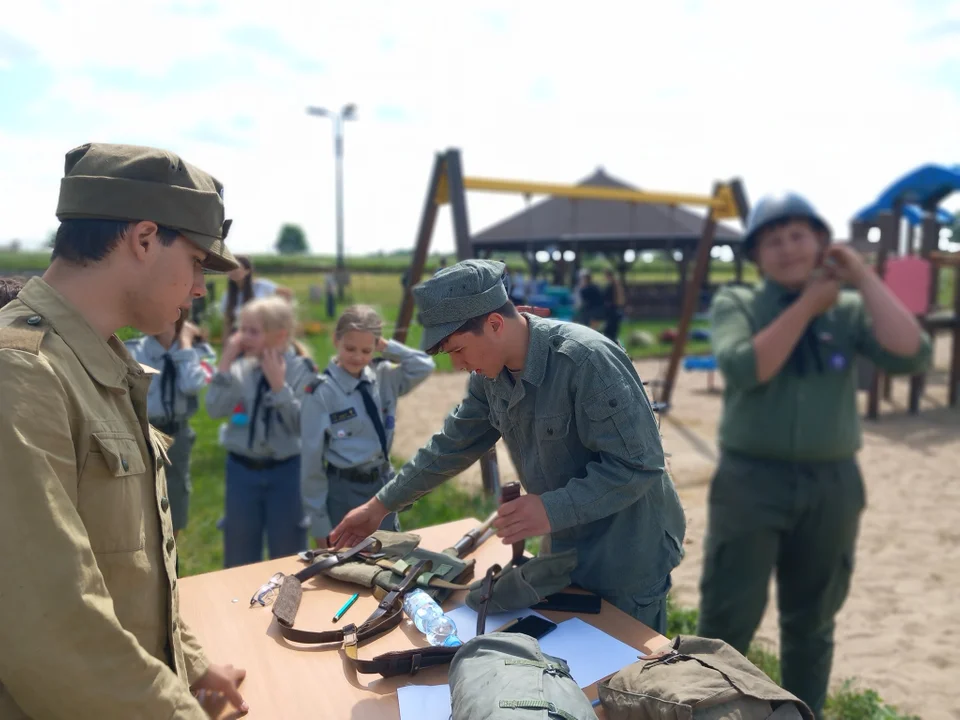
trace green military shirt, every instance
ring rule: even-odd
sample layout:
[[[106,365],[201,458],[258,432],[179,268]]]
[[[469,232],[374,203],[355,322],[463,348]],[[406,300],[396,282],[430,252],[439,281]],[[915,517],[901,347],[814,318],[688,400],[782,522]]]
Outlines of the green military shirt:
[[[858,355],[868,358],[886,373],[913,374],[924,372],[931,362],[931,341],[924,332],[919,351],[912,357],[897,356],[883,349],[872,332],[872,324],[858,292],[843,291],[834,307],[812,321],[819,358],[809,357],[806,370],[801,376],[789,361],[776,376],[765,383],[758,382],[753,337],[775,319],[788,305],[793,296],[773,281],[765,280],[756,288],[728,286],[717,291],[711,306],[712,342],[717,364],[725,380],[723,408],[719,431],[719,444],[723,449],[763,458],[793,461],[828,461],[852,458],[861,447],[861,429],[856,400],[857,384],[855,360]]]
[[[176,572],[176,552],[164,473],[167,439],[147,424],[147,395],[152,376],[133,360],[115,335],[105,342],[61,295],[37,277],[0,314],[0,459],[0,648],[0,718],[206,718],[187,686],[205,674],[208,664],[198,643],[180,619]]]
[[[580,586],[607,597],[646,596],[654,586],[663,587],[666,576],[680,562],[686,523],[676,490],[665,468],[660,432],[636,369],[621,348],[584,326],[525,315],[529,324],[529,346],[522,372],[516,382],[506,368],[495,380],[472,373],[464,401],[447,417],[444,426],[376,497],[388,508],[396,511],[467,468],[503,437],[526,492],[541,496],[551,525],[550,545],[553,552],[577,549],[578,565],[572,576]]]

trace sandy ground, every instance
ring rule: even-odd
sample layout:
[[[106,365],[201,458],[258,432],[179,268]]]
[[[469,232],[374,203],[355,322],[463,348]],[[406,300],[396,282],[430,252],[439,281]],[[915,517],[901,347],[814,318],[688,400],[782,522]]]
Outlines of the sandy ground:
[[[931,374],[920,415],[906,414],[907,380],[896,380],[892,402],[884,402],[878,422],[864,422],[864,447],[859,457],[867,485],[868,503],[859,538],[856,569],[851,593],[839,616],[833,684],[849,677],[877,690],[886,701],[928,720],[960,720],[960,409],[947,409],[946,371],[951,343],[944,335],[937,342],[937,370]],[[720,408],[720,394],[708,391],[706,374],[680,372],[671,412],[662,422],[664,444],[687,515],[686,558],[674,574],[676,600],[689,607],[697,604],[706,516],[706,491],[716,458],[716,429]],[[393,451],[399,457],[411,457],[460,399],[467,379],[462,374],[437,374],[400,402],[398,428]],[[775,602],[770,604],[756,639],[775,650],[778,640]],[[665,361],[641,361],[636,364],[644,381],[662,377]],[[497,445],[503,482],[516,478],[516,473],[501,442]],[[480,481],[479,465],[474,465],[457,481],[478,488]]]

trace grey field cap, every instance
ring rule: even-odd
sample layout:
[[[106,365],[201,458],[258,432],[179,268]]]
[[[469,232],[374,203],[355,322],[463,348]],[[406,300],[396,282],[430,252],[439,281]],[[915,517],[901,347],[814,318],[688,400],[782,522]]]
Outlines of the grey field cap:
[[[506,266],[500,261],[469,259],[443,269],[426,281],[414,287],[413,292],[419,311],[419,320],[424,329],[421,345],[422,349],[430,349],[455,332],[468,320],[497,310],[509,301],[503,278]]]

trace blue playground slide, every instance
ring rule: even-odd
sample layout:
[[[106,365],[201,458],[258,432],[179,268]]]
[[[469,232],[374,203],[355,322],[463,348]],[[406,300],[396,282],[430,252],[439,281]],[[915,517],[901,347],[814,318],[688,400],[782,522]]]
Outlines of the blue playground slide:
[[[890,211],[897,202],[903,203],[903,216],[912,226],[922,221],[924,207],[935,206],[952,193],[960,190],[960,165],[947,165],[928,164],[919,167],[901,177],[885,189],[873,203],[863,208],[853,216],[854,221],[863,222],[875,221],[880,212]],[[938,207],[937,212],[938,221],[950,226],[956,218],[948,212]]]

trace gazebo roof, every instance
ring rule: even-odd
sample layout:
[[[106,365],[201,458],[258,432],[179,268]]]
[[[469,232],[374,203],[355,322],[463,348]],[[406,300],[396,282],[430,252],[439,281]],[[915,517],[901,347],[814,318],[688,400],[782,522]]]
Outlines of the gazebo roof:
[[[474,251],[533,251],[546,248],[573,249],[589,252],[693,248],[700,239],[706,217],[681,207],[633,202],[567,198],[551,196],[532,204],[527,208],[474,235],[472,241]],[[595,173],[577,184],[635,190],[636,188],[606,173],[601,167]],[[740,233],[720,223],[716,230],[714,245],[738,245],[742,238]]]

